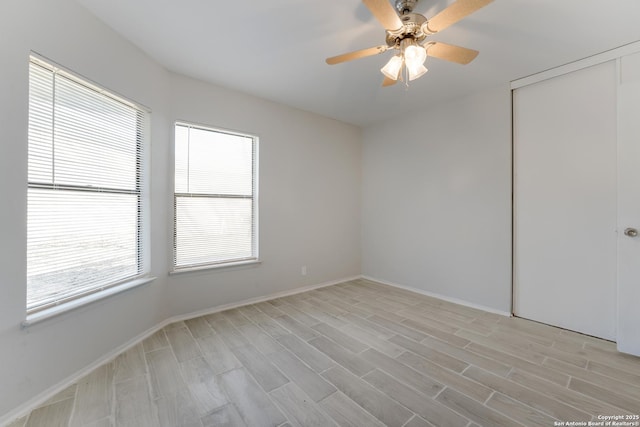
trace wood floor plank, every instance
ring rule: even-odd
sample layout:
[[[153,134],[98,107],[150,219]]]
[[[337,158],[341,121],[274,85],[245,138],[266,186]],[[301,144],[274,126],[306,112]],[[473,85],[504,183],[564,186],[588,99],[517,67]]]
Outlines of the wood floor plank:
[[[146,364],[144,356],[144,349],[142,344],[137,344],[115,358],[113,364],[114,368],[113,379],[115,383],[133,378],[137,376],[145,376],[147,373]]]
[[[72,385],[57,393],[39,406],[46,406],[58,402],[72,398],[75,398],[77,388],[77,384],[72,384]]]
[[[96,369],[89,374],[77,383],[77,389],[73,414],[68,426],[81,426],[101,419],[111,415],[113,400],[113,364],[108,363]]]
[[[126,424],[131,424],[137,421],[151,427],[159,424],[155,407],[152,402],[148,382],[147,376],[135,376],[128,380],[119,382],[115,386],[115,399],[116,403],[115,412],[115,420],[117,425]]]
[[[335,387],[330,384],[290,352],[287,349],[282,351],[270,354],[269,358],[273,364],[279,368],[290,380],[294,382],[310,397],[317,402],[323,399],[336,391]]]
[[[191,319],[185,320],[185,324],[191,333],[194,338],[208,336],[214,333],[212,328],[203,316]]]
[[[640,358],[617,352],[615,343],[519,318],[505,317],[362,279],[173,323],[163,328],[46,401],[10,427],[70,425],[89,427],[226,426],[262,426],[291,427],[304,424],[379,427],[385,424],[418,427],[426,425],[460,425],[466,427],[551,425],[553,421],[597,420],[599,414],[636,414],[640,405]]]
[[[199,414],[190,391],[185,387],[177,389],[176,393],[162,396],[154,402],[157,408],[159,427],[173,427],[177,426],[184,427],[202,427]]]
[[[297,302],[297,306],[302,310],[320,322],[323,322],[336,328],[341,328],[347,323],[337,316],[321,309],[305,300]]]
[[[276,307],[272,305],[267,302],[260,302],[262,303],[255,304],[255,307],[271,318],[276,318],[285,314],[285,313],[280,310]]]
[[[397,333],[381,326],[371,322],[362,317],[351,314],[348,314],[343,316],[344,319],[351,324],[363,329],[371,334],[376,336],[382,339],[388,339],[396,335]]]
[[[186,386],[180,374],[178,362],[170,348],[163,348],[145,354],[149,368],[152,390],[152,398],[156,399],[162,396],[170,396],[174,394],[181,388]]]
[[[466,363],[477,366],[501,376],[505,376],[510,372],[511,367],[503,363],[477,354],[470,351],[453,346],[436,339],[426,338],[419,344],[438,350]],[[416,347],[413,343],[401,340],[402,336],[390,340],[402,346],[409,345],[415,349],[420,349],[420,347]],[[401,342],[406,344],[404,345]]]
[[[279,324],[292,333],[296,335],[302,339],[308,341],[318,336],[319,334],[309,327],[301,323],[287,315],[284,315],[274,318]]]
[[[428,427],[433,426],[433,424],[426,421],[422,418],[416,415],[410,421],[406,423],[404,427]]]
[[[324,323],[319,323],[311,327],[316,331],[322,334],[341,346],[354,353],[359,353],[369,348],[367,345],[337,329]]]
[[[439,394],[436,400],[441,403],[447,406],[451,409],[483,426],[502,427],[524,426],[523,424],[505,416],[494,410],[485,406],[454,390],[448,388]]]
[[[202,415],[229,403],[227,398],[216,379],[216,374],[206,359],[202,356],[201,358],[191,359],[187,361],[179,363],[180,372],[191,393],[197,401],[196,405]]]
[[[274,390],[269,393],[276,403],[284,412],[293,426],[326,427],[334,426],[335,424],[317,405],[314,400],[309,398],[302,389],[300,389],[296,384],[291,382],[279,388]]]
[[[372,415],[342,393],[338,391],[329,396],[320,403],[321,408],[341,427],[384,427],[384,425]]]
[[[229,397],[234,404],[245,424],[252,427],[268,426],[275,427],[287,421],[285,417],[282,413],[273,403],[268,396],[243,368],[228,371],[219,375],[220,382]]]
[[[391,321],[400,322],[407,319],[405,317],[398,315],[386,310],[379,305],[375,306],[367,302],[372,300],[361,300],[355,307],[360,311],[356,312],[356,311],[350,312],[366,318],[367,318],[373,315],[378,315],[382,317]],[[376,302],[374,299],[374,304]]]
[[[410,318],[403,321],[402,323],[408,326],[418,330],[428,335],[442,340],[456,346],[463,347],[469,343],[469,341],[459,336],[453,335],[460,329],[454,327],[448,328],[444,328],[438,325],[433,326],[435,322],[425,319],[419,320],[415,318]]]
[[[395,359],[400,362],[444,385],[454,389],[482,403],[486,401],[493,391],[489,388],[457,373],[447,370],[420,356],[411,352],[406,352]]]
[[[26,427],[67,427],[70,419],[74,404],[74,399],[67,399],[52,404],[35,409],[30,415],[26,423]]]
[[[362,358],[378,369],[387,373],[398,380],[429,397],[433,397],[445,387],[441,384],[431,378],[425,376],[404,364],[373,349],[370,349],[362,353]]]
[[[114,423],[112,419],[112,417],[106,417],[99,420],[94,421],[83,425],[83,427],[113,427]],[[144,426],[145,424],[144,422],[140,423],[139,421],[137,425],[136,423],[136,427]]]
[[[337,307],[342,310],[348,313],[352,313],[359,316],[369,316],[372,314],[367,310],[363,310],[361,307],[361,301],[356,301],[350,304],[343,301],[339,299],[332,299],[328,301],[332,304],[330,305]]]
[[[535,391],[476,367],[472,366],[464,372],[464,375],[514,399],[541,411],[559,420],[586,421],[590,420],[591,416],[586,413],[553,398],[541,392]]]
[[[312,369],[317,372],[321,372],[335,365],[335,364],[329,357],[296,336],[291,334],[286,335],[278,338],[278,342],[285,347],[299,358]]]
[[[546,427],[553,426],[556,419],[553,418],[522,403],[500,393],[495,393],[486,403],[487,406],[500,412],[515,420],[520,421],[528,427]]]
[[[424,315],[424,311],[408,310],[403,310],[398,312],[399,315],[406,318],[404,322],[410,321],[422,327],[427,327],[430,329],[437,329],[443,332],[450,334],[455,334],[460,328],[456,326],[450,324],[443,320],[439,319],[433,319]]]
[[[327,300],[313,297],[306,301],[309,304],[311,304],[316,307],[320,310],[336,317],[340,317],[344,315],[350,313],[346,311],[331,304]]]
[[[547,356],[535,351],[530,351],[521,345],[514,344],[511,340],[506,341],[492,336],[486,336],[467,331],[459,331],[457,335],[466,339],[475,344],[480,344],[493,349],[498,350],[504,353],[520,357],[533,364],[541,365]]]
[[[268,392],[285,384],[290,381],[270,362],[252,345],[248,345],[231,348],[234,354],[242,364],[245,369],[250,372],[258,383],[262,386],[264,390]]]
[[[27,421],[28,415],[17,419],[16,419],[9,423],[6,427],[24,427]]]
[[[222,338],[228,346],[230,348],[246,345],[250,343],[247,338],[242,335],[229,320],[219,313],[207,316],[207,320],[211,326]]]
[[[444,405],[419,392],[397,380],[394,376],[389,375],[377,369],[375,369],[361,378],[377,389],[401,404],[415,413],[427,419],[434,425],[455,427],[468,424],[468,420],[459,415]]]
[[[383,318],[378,315],[374,315],[366,319],[371,322],[379,325],[385,328],[393,331],[402,336],[418,341],[427,338],[427,335],[417,330],[403,324],[394,322]]]
[[[528,341],[520,335],[514,336],[500,332],[493,332],[490,337],[502,342],[508,342],[517,348],[519,348],[521,352],[526,352],[529,354],[541,355],[543,359],[549,357],[584,368],[587,366],[587,359],[582,355],[573,354],[554,347],[549,347],[532,341]]]
[[[372,386],[340,367],[334,367],[322,374],[326,379],[347,396],[386,425],[391,427],[396,426],[400,427],[412,417],[414,414]]]
[[[610,390],[614,390],[618,393],[628,396],[632,399],[638,400],[640,409],[640,383],[633,384],[628,384],[592,371],[576,367],[560,361],[549,359],[543,365],[565,372],[574,377],[600,386]]]
[[[280,351],[284,348],[261,328],[255,324],[251,323],[238,327],[239,332],[246,337],[248,341],[252,343],[262,354],[267,355]]]
[[[184,321],[178,321],[176,322],[170,323],[169,325],[165,326],[164,331],[175,328],[182,328],[186,327],[186,323],[185,325]]]
[[[305,325],[311,327],[321,322],[316,318],[303,311],[300,310],[293,306],[289,304],[284,304],[278,308],[292,318]]]
[[[241,367],[241,363],[236,358],[223,340],[222,337],[216,334],[197,338],[196,340],[214,373],[217,374],[233,369]]]
[[[340,329],[342,331],[351,337],[356,338],[366,345],[377,350],[386,355],[391,357],[395,357],[401,354],[405,351],[403,348],[366,331],[358,326],[351,324],[346,324]]]
[[[248,427],[238,412],[234,405],[230,403],[212,412],[201,419],[203,427]]]
[[[361,376],[373,369],[373,366],[369,363],[348,350],[345,349],[327,338],[321,336],[309,341],[309,343],[337,363],[351,372],[358,376]]]
[[[526,387],[536,390],[544,390],[546,395],[564,403],[572,406],[589,414],[611,414],[620,412],[620,410],[604,402],[589,397],[565,387],[561,387],[521,371],[515,370],[507,377],[511,380]]]
[[[588,363],[587,369],[591,371],[617,380],[623,382],[640,387],[640,375],[631,373],[625,370],[610,366],[606,364],[590,360]]]
[[[165,347],[169,347],[169,343],[167,339],[165,334],[164,329],[161,329],[156,332],[147,338],[142,342],[145,352],[149,352],[160,349]]]
[[[277,322],[262,312],[257,313],[252,319],[257,325],[269,335],[273,338],[276,339],[282,336],[290,334],[290,331],[284,328]]]
[[[250,323],[250,320],[242,314],[242,313],[239,309],[235,308],[221,312],[223,316],[227,319],[237,328],[243,325]]]
[[[520,358],[480,344],[472,343],[465,348],[468,350],[486,357],[496,360],[505,364],[533,374],[562,386],[567,386],[569,379],[569,375],[546,367],[538,365]]]
[[[591,397],[608,403],[624,410],[629,411],[630,414],[637,415],[640,408],[640,400],[630,398],[628,395],[621,394],[594,384],[576,378],[572,378],[569,384],[569,388]]]
[[[423,321],[444,322],[450,327],[454,327],[458,329],[470,331],[483,335],[487,335],[493,331],[486,327],[477,324],[471,323],[473,316],[465,316],[452,312],[448,312],[445,310],[430,310],[424,310],[420,311],[414,310],[408,311],[416,313],[422,316],[421,321]],[[407,311],[403,311],[404,314]]]
[[[625,370],[633,374],[640,375],[640,357],[628,354],[617,352],[615,348],[605,348],[599,345],[594,345],[589,342],[585,342],[585,355],[591,360],[609,364],[610,366]]]
[[[343,287],[337,286],[331,286],[333,287],[328,287],[324,289],[324,293],[325,292],[333,296],[337,300],[345,303],[351,305],[357,304],[359,301],[359,295],[353,294]]]
[[[238,307],[238,311],[253,322],[257,323],[257,316],[262,315],[264,314],[253,305],[248,305],[244,306]]]

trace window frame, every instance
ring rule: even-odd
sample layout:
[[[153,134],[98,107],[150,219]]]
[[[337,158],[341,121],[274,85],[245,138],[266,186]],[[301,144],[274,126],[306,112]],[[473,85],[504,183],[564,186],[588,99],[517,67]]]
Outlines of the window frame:
[[[172,178],[173,200],[173,230],[172,261],[170,275],[193,271],[248,266],[262,263],[259,253],[259,137],[255,134],[233,130],[182,120],[176,120],[172,126],[173,150],[173,171]],[[177,251],[178,247],[177,234],[177,203],[178,197],[196,197],[228,199],[244,198],[252,200],[252,240],[251,245],[253,254],[249,257],[238,259],[231,259],[220,261],[206,262],[194,264],[177,265]],[[252,139],[252,196],[248,197],[241,195],[233,195],[193,193],[176,193],[176,130],[178,126],[240,137]]]
[[[25,327],[62,313],[152,281],[155,278],[150,276],[149,235],[148,229],[149,213],[148,187],[149,183],[148,153],[150,134],[150,109],[94,82],[32,51],[29,56],[29,82],[31,86],[32,78],[31,71],[34,66],[39,67],[52,74],[52,79],[63,78],[72,84],[92,91],[128,107],[136,112],[136,131],[135,160],[139,164],[136,168],[135,189],[102,186],[59,184],[55,182],[41,182],[27,178],[26,190],[66,191],[94,194],[128,194],[136,196],[135,221],[135,274],[90,286],[80,286],[75,289],[65,288],[54,297],[43,298],[30,304],[26,301],[25,309],[26,317],[21,326]],[[28,121],[31,121],[32,99],[29,91],[28,107],[29,107]],[[27,139],[28,150],[31,150],[32,141],[30,135]],[[55,119],[51,126],[51,133],[56,130]],[[27,163],[31,163],[31,155],[27,154]],[[30,253],[27,243],[26,254]],[[27,231],[30,224],[27,219]]]

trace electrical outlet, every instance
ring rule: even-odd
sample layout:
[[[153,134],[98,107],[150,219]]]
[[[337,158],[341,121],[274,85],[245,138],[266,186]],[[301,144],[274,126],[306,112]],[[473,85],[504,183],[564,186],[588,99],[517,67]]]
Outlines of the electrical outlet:
[[[302,266],[301,269],[301,274],[302,276],[306,276],[307,274],[307,266]]]

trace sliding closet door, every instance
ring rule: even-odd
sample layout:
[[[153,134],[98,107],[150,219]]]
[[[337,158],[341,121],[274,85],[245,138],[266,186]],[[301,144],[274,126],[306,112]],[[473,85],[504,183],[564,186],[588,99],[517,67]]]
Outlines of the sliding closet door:
[[[612,61],[516,89],[513,94],[514,128],[514,312],[517,316],[612,340],[616,339],[616,155],[616,63]]]
[[[640,52],[620,58],[620,74],[621,80],[618,92],[618,172],[619,191],[618,204],[618,315],[617,339],[619,350],[640,356],[640,185]]]

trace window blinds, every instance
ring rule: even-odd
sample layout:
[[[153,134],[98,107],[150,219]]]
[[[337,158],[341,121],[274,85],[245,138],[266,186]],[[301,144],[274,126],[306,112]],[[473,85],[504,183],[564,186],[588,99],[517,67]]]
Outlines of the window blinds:
[[[141,274],[141,152],[146,112],[133,105],[36,58],[32,58],[30,65],[28,164],[27,269],[27,312],[34,312],[114,285]]]
[[[256,200],[255,196],[256,182],[256,137],[225,132],[184,124],[175,124],[175,192],[174,267],[177,269],[244,261],[256,259]]]

